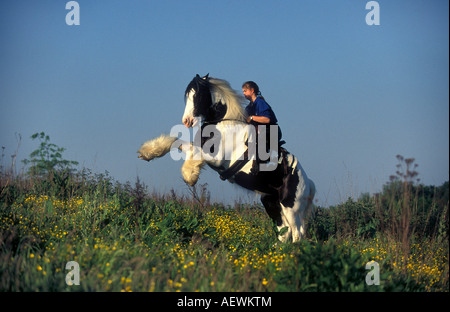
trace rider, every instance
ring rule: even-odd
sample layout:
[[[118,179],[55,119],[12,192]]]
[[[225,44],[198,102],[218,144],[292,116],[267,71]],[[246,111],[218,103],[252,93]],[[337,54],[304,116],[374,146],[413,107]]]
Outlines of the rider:
[[[247,81],[242,85],[243,93],[246,99],[250,101],[250,102],[246,108],[247,116],[248,114],[247,122],[255,126],[258,134],[258,125],[266,125],[266,148],[268,152],[269,146],[269,140],[270,138],[269,133],[270,125],[277,125],[278,121],[271,107],[265,100],[262,96],[258,86],[255,82],[251,81]],[[281,139],[282,133],[280,127],[278,127],[278,147],[285,143]],[[256,162],[254,162],[253,170],[256,166]]]

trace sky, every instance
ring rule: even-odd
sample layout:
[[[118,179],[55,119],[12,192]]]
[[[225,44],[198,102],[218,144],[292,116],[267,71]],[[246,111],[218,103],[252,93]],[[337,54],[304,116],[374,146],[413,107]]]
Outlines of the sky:
[[[263,95],[276,113],[288,150],[297,156],[306,173],[317,184],[316,204],[323,206],[333,205],[367,192],[379,192],[396,170],[397,154],[415,158],[421,184],[440,185],[449,179],[449,2],[445,0],[380,0],[378,13],[365,0],[208,1],[204,0],[177,1],[111,0],[106,1],[78,0],[80,25],[67,25],[65,16],[73,11],[65,8],[68,1],[52,0],[8,0],[0,2],[0,144],[4,149],[3,166],[8,167],[17,149],[16,172],[23,170],[21,162],[39,145],[29,137],[34,133],[44,131],[54,144],[66,148],[62,158],[78,161],[82,167],[101,173],[107,171],[116,181],[134,183],[137,176],[148,186],[149,191],[164,194],[173,189],[179,194],[189,194],[189,190],[182,180],[180,170],[183,161],[173,161],[169,155],[148,163],[137,158],[137,151],[142,143],[170,130],[174,125],[180,124],[184,109],[184,90],[196,73],[225,79],[240,93],[243,81],[252,80],[257,82]],[[207,169],[201,173],[199,184],[206,184],[212,200],[228,204],[259,201],[257,196],[221,180],[213,170]],[[365,16],[379,13],[379,25],[367,25]]]

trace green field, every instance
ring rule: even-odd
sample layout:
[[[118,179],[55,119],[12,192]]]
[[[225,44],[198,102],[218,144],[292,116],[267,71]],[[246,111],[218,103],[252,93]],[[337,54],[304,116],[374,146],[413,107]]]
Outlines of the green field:
[[[276,228],[260,204],[237,204],[232,207],[210,202],[206,184],[191,188],[191,196],[178,196],[174,190],[169,194],[151,194],[138,178],[134,184],[117,182],[107,174],[95,174],[86,169],[78,170],[72,168],[77,162],[63,159],[62,154],[65,149],[50,143],[50,138],[42,132],[31,137],[40,141],[39,147],[23,163],[30,166],[26,173],[15,174],[15,157],[10,167],[3,166],[4,150],[0,164],[0,291],[30,292],[43,291],[71,292],[75,291],[152,292],[238,292],[307,291],[318,292],[367,291],[371,292],[394,291],[449,292],[449,182],[438,187],[419,185],[413,159],[397,156],[399,163],[397,172],[377,195],[362,194],[358,200],[350,199],[338,205],[327,207],[315,207],[315,214],[309,218],[307,238],[298,243],[279,243]]]
[[[316,215],[309,220],[308,238],[299,243],[277,243],[274,226],[260,205],[238,205],[231,207],[208,203],[207,189],[193,190],[193,198],[179,197],[173,193],[169,195],[148,194],[145,186],[138,181],[133,185],[116,183],[108,176],[88,173],[68,174],[54,172],[44,177],[2,178],[0,209],[0,291],[132,291],[136,292],[185,291],[448,291],[448,183],[441,188],[434,188],[435,195],[426,203],[414,194],[411,207],[422,208],[411,211],[408,216],[409,231],[405,237],[402,189],[398,194],[389,195],[396,183],[389,184],[379,196],[363,196],[357,201],[351,200],[334,207],[316,207]],[[370,260],[379,263],[380,285],[368,285],[365,278],[370,271],[365,266]],[[79,263],[79,285],[67,286],[66,277],[72,269],[65,266],[70,260]],[[443,203],[435,192],[446,190]]]

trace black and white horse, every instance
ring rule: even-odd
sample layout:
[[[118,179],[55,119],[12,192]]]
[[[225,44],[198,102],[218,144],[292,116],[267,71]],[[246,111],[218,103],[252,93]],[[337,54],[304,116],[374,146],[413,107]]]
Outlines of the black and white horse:
[[[277,146],[275,162],[271,161],[260,163],[260,170],[255,173],[252,169],[254,165],[253,156],[259,144],[253,144],[257,139],[251,125],[246,123],[246,113],[243,107],[243,98],[234,91],[226,81],[206,76],[201,78],[198,74],[188,85],[185,92],[186,104],[182,120],[183,124],[187,127],[202,127],[193,142],[183,141],[177,138],[177,131],[168,135],[164,135],[144,143],[139,150],[139,158],[149,161],[154,158],[163,156],[168,153],[179,153],[183,152],[185,161],[181,169],[185,182],[192,186],[197,182],[202,167],[206,164],[220,174],[221,178],[237,184],[247,189],[261,194],[261,200],[269,216],[275,221],[279,231],[286,226],[288,231],[282,231],[278,238],[282,241],[298,241],[305,235],[305,219],[308,213],[312,211],[312,203],[315,193],[315,185],[308,177],[295,156]],[[258,147],[258,151],[268,150]]]

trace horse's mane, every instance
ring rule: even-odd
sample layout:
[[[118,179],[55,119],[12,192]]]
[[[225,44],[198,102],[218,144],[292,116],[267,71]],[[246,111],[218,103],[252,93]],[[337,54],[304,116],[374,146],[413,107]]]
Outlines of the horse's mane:
[[[233,120],[246,121],[246,112],[243,106],[244,102],[244,98],[236,93],[231,87],[227,81],[211,77],[207,80],[209,81],[211,87],[210,88],[213,104],[220,102],[227,105],[227,110],[224,119]]]

